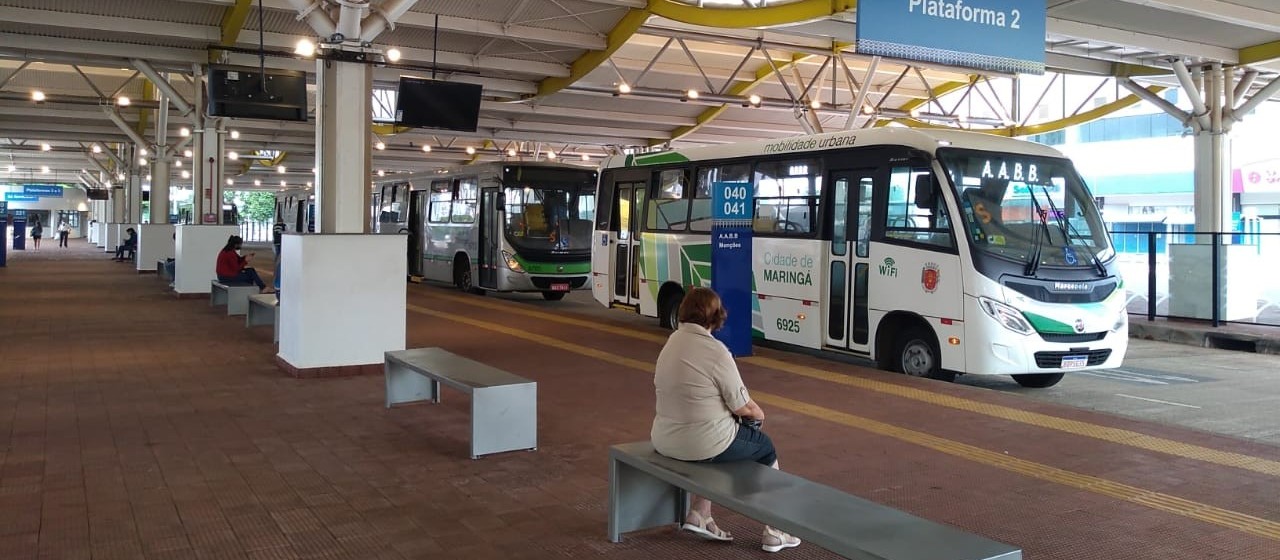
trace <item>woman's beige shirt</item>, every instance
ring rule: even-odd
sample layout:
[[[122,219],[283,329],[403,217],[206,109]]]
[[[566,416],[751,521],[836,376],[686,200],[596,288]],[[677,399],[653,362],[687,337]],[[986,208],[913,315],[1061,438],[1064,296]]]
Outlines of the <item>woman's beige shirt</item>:
[[[651,432],[651,440],[658,453],[680,460],[701,460],[715,457],[728,448],[736,434],[738,425],[731,412],[746,405],[750,399],[733,358],[723,343],[713,337],[707,329],[695,324],[683,323],[669,338],[658,358],[655,371],[656,413]]]

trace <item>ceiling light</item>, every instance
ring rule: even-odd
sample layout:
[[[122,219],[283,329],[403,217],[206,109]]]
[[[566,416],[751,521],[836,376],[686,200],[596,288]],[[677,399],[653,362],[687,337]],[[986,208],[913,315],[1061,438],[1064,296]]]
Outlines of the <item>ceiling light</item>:
[[[589,155],[584,153],[581,156],[582,161],[588,161],[590,160],[590,156]]]
[[[101,153],[102,150],[100,146],[96,144],[95,144],[91,146],[91,150],[94,154]]]
[[[518,152],[517,152],[516,148],[512,147],[507,150],[507,152],[508,156],[512,157],[516,157]]]
[[[475,148],[471,146],[467,146],[465,152],[469,155],[474,155],[476,152],[476,148]]]
[[[810,103],[810,107],[813,109],[820,109],[822,106],[822,102],[817,99],[813,99]]]
[[[425,153],[430,153],[432,149],[430,145],[424,144],[422,147],[422,151]]]
[[[686,97],[689,99],[698,99],[699,95],[698,91],[694,89],[691,89],[686,92]]]
[[[255,179],[253,183],[256,186],[261,186],[262,183],[261,180]]]
[[[630,93],[632,90],[631,86],[625,82],[623,82],[618,85],[618,92],[624,94]]]
[[[140,148],[139,152],[140,156],[145,157],[149,155],[148,149],[144,148]]]
[[[189,171],[185,170],[184,169],[181,173],[181,177],[184,179],[190,179],[191,175]]]
[[[125,96],[119,96],[116,100],[117,105],[122,107],[126,107],[130,105],[131,101],[129,97]]]
[[[233,186],[234,184],[234,180],[231,178],[227,178],[226,180],[226,184],[229,186]]]
[[[117,179],[122,182],[126,180],[126,174],[124,173],[120,173],[117,175]]]
[[[309,181],[305,184],[307,188],[311,188],[313,187],[313,183]]]
[[[46,143],[42,143],[41,146],[41,151],[51,151],[51,147],[50,144]]]
[[[400,50],[396,48],[392,48],[387,50],[385,54],[387,61],[394,63],[398,62],[401,58],[402,54]]]
[[[179,132],[179,136],[182,137],[189,137],[191,133],[191,131],[187,126],[186,128],[185,126],[180,128]]]
[[[50,168],[47,166],[42,166],[41,170],[43,174],[44,173],[47,174],[50,172]]]
[[[377,175],[380,177],[384,177],[386,174],[385,170],[380,169],[378,170],[377,171]]]
[[[227,154],[227,158],[231,160],[237,160],[239,159],[239,155],[237,152],[233,151],[229,151]]]
[[[277,167],[277,169],[278,173],[282,174],[286,173],[287,170],[285,166],[281,165]]]
[[[190,158],[194,155],[193,154],[192,150],[188,149],[184,150],[183,155],[185,157]]]
[[[287,185],[287,181],[283,180],[280,181],[280,186],[282,187],[286,187]]]
[[[152,176],[153,175],[149,174],[146,177],[147,182],[152,180]]]
[[[298,41],[295,46],[295,54],[304,57],[311,57],[315,55],[316,51],[316,45],[310,40],[305,38]]]
[[[920,115],[920,110],[917,106],[917,108],[914,108],[910,109],[909,114],[912,118],[918,118]]]
[[[145,166],[149,163],[147,159],[145,158],[139,158],[139,165]]]
[[[16,171],[16,165],[12,163],[11,162],[8,166],[8,172],[12,173]]]
[[[238,130],[231,130],[230,133],[230,137],[233,139],[238,139],[240,138],[240,134]]]
[[[548,159],[555,159],[557,156],[555,152],[554,151],[548,150],[546,154]]]
[[[182,166],[183,165],[181,160],[180,159],[174,161],[174,166],[178,168],[181,168]]]
[[[762,98],[757,94],[752,94],[748,99],[749,103],[754,106],[758,106],[762,103]]]
[[[43,91],[37,90],[33,90],[31,96],[33,101],[39,103],[45,101],[46,97]]]
[[[378,150],[385,150],[386,146],[384,142],[380,141],[379,141],[375,144],[375,148]]]
[[[866,104],[864,104],[862,108],[862,112],[865,114],[869,115],[874,113],[875,111],[874,107],[870,105]]]

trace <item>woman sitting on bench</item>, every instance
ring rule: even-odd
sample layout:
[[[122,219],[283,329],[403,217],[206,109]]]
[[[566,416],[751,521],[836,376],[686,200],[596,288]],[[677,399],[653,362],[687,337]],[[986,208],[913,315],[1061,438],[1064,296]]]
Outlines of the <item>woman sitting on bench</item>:
[[[136,250],[137,242],[136,231],[132,228],[126,228],[126,237],[123,244],[117,246],[113,260],[120,262],[128,260]]]
[[[651,442],[658,453],[678,460],[711,463],[752,461],[778,469],[777,455],[771,440],[760,428],[764,418],[763,410],[750,398],[737,369],[734,359],[723,343],[710,334],[724,325],[727,315],[718,295],[708,288],[694,288],[685,297],[678,310],[679,327],[669,338],[657,359],[655,375],[656,413],[651,432]],[[690,510],[681,528],[711,540],[731,542],[732,536],[718,527],[711,516],[711,501],[694,495]],[[766,525],[762,538],[762,550],[773,552],[798,546],[800,539]]]
[[[249,259],[254,256],[254,252],[245,257],[240,254],[242,243],[242,237],[233,235],[229,237],[227,243],[217,256],[216,273],[219,282],[228,285],[256,285],[262,293],[273,293],[259,276],[254,268],[248,266]]]

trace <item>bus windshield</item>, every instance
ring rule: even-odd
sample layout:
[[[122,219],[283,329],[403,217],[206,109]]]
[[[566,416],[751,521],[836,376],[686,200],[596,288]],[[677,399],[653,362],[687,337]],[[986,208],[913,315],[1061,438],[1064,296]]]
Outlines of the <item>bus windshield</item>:
[[[595,209],[595,191],[593,187],[573,185],[565,186],[555,186],[544,184],[527,184],[520,186],[508,185],[505,190],[505,232],[508,240],[517,251],[532,253],[552,254],[589,253]]]
[[[1031,272],[1041,265],[1061,267],[1093,267],[1111,257],[1112,252],[1102,219],[1092,196],[1068,160],[1060,158],[954,149],[939,149],[938,156],[956,190],[969,239],[975,247],[992,255],[1026,264]]]

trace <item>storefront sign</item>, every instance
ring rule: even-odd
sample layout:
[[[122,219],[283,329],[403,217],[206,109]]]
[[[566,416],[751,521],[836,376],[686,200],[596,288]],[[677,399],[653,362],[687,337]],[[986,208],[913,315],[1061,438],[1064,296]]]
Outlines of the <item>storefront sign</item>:
[[[1028,2],[1024,0],[879,0],[858,2],[856,47],[859,54],[876,55],[1007,73],[1041,74],[1045,73],[1044,46],[1046,31],[1046,5],[1041,2]]]
[[[1235,183],[1233,192],[1260,193],[1280,193],[1280,160],[1269,160],[1245,165],[1235,171],[1233,179]]]
[[[752,236],[753,186],[746,182],[718,182],[713,184],[713,217],[711,243],[712,289],[718,293],[728,314],[727,322],[721,330],[715,333],[716,338],[723,342],[734,356],[751,356],[752,330]]]
[[[63,197],[63,188],[58,185],[28,184],[23,186],[23,194],[32,195],[43,197]]]

